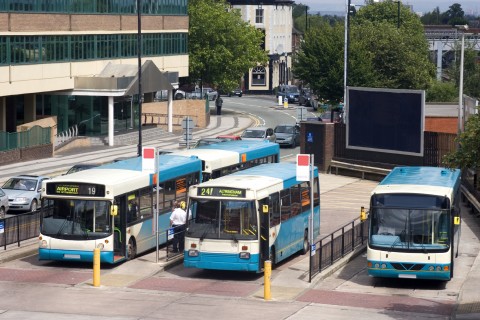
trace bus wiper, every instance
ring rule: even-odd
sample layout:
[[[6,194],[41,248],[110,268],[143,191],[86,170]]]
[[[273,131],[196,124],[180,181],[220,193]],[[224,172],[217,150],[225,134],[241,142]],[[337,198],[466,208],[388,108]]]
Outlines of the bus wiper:
[[[200,236],[200,241],[203,241],[211,228],[212,228],[212,224],[209,224],[205,229],[201,237]]]

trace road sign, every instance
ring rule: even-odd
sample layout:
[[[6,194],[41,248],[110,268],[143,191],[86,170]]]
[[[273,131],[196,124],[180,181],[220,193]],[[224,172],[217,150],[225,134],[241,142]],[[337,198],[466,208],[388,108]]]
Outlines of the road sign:
[[[308,115],[306,107],[298,107],[296,108],[297,114],[297,121],[307,121],[308,119],[307,115]]]
[[[142,150],[142,171],[145,172],[152,173],[152,174],[156,172],[156,165],[157,161],[156,148],[154,147],[143,147]]]
[[[188,117],[187,117],[182,120],[182,129],[185,129],[190,130],[194,127],[193,120],[192,118]]]
[[[310,181],[310,155],[306,154],[297,154],[297,156],[296,177],[297,181]]]

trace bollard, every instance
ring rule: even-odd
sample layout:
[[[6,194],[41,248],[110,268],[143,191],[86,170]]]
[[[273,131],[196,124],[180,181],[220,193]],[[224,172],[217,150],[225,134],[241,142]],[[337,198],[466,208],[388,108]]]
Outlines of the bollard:
[[[284,108],[288,108],[288,100],[286,97],[284,100]]]
[[[270,286],[271,274],[271,262],[272,261],[268,260],[264,262],[264,300],[271,300],[271,290]]]
[[[95,248],[94,250],[93,261],[93,286],[95,287],[99,287],[100,285],[100,250],[99,248]]]
[[[281,106],[283,102],[282,96],[278,96],[278,105]]]

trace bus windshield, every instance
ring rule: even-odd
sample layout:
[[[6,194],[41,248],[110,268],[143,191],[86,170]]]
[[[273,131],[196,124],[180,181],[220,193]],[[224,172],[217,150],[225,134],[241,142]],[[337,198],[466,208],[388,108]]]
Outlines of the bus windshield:
[[[41,226],[41,234],[60,239],[77,239],[79,240],[103,238],[111,234],[112,230],[110,215],[110,202],[106,201],[78,200],[53,199],[49,201],[49,205],[43,211],[43,216]]]
[[[408,195],[408,200],[406,195],[393,195],[375,195],[372,200],[371,221],[370,246],[395,251],[418,251],[422,252],[441,251],[448,250],[450,242],[451,233],[450,222],[450,210],[446,208],[448,204],[444,197],[413,195]]]
[[[242,239],[248,239],[253,240],[258,239],[258,224],[254,200],[242,201],[192,199],[190,207],[192,211],[192,215],[193,219],[189,222],[187,236],[196,237],[202,239],[231,239],[235,241]]]

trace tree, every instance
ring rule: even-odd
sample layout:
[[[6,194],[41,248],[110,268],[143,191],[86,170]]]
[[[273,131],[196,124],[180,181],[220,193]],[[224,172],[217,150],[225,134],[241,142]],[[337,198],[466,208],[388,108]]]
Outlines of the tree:
[[[400,15],[398,15],[397,4],[392,1],[377,3],[367,0],[367,5],[359,9],[355,16],[350,18],[351,23],[348,59],[348,85],[353,86],[402,89],[427,89],[433,78],[435,70],[434,66],[429,60],[428,43],[423,32],[423,26],[418,17],[406,7],[401,6]],[[325,21],[320,28],[307,31],[294,65],[294,73],[301,80],[309,84],[312,89],[323,98],[336,101],[343,99],[344,73],[344,29],[342,23],[337,23],[331,28]]]
[[[458,100],[458,89],[453,82],[449,82],[433,81],[432,84],[426,92],[425,100],[428,102],[449,102]]]
[[[266,64],[268,57],[262,46],[264,39],[263,32],[243,21],[239,10],[231,10],[224,0],[190,0],[188,5],[190,19],[189,38],[189,69],[190,77],[194,82],[198,79],[226,91],[232,90],[238,86],[239,80],[249,69],[260,64]]]
[[[463,169],[468,168],[480,168],[480,114],[475,114],[470,117],[466,123],[465,127],[465,131],[460,134],[457,138],[457,142],[459,146],[459,149],[446,155],[443,159],[444,165],[451,168],[459,168]]]
[[[448,21],[446,23],[453,26],[456,25],[460,25],[465,24],[468,22],[467,21],[464,17],[464,12],[460,4],[456,3],[454,3],[454,4],[450,6],[448,10],[443,14],[444,20]]]

